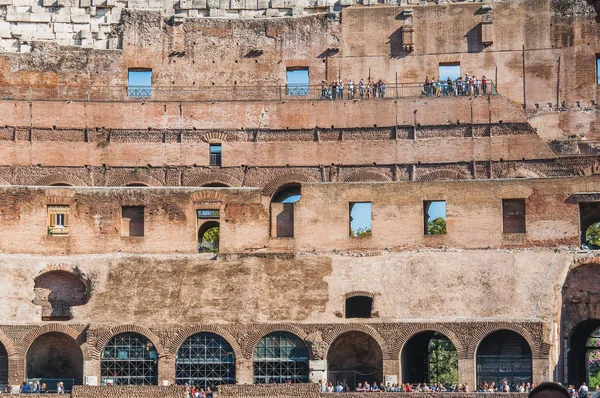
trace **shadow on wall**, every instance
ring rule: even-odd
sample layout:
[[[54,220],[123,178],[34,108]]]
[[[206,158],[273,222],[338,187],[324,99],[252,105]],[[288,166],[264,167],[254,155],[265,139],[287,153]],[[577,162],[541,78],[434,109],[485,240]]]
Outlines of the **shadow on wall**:
[[[483,51],[485,47],[482,41],[482,31],[481,24],[478,24],[466,33],[465,37],[467,40],[467,48],[469,53],[479,52]]]

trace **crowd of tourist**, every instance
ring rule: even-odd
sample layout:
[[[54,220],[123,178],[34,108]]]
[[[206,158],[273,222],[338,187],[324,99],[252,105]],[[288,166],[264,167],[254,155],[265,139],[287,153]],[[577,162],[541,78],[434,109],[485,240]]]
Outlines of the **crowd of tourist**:
[[[66,391],[63,382],[59,382],[56,386],[56,390],[52,391],[48,390],[46,383],[34,382],[31,387],[25,380],[20,387],[19,385],[19,393],[22,394],[49,394],[47,393],[65,394]],[[12,386],[6,386],[5,391],[7,393],[12,393]]]
[[[472,96],[485,95],[489,92],[488,87],[489,82],[485,76],[480,79],[475,76],[470,76],[469,74],[465,74],[464,80],[460,75],[454,81],[449,77],[445,80],[441,79],[431,78],[427,75],[423,87],[423,91],[422,96],[464,96],[468,95]]]
[[[207,387],[206,390],[200,387],[193,385],[187,384],[186,382],[185,386],[188,394],[188,398],[213,398],[213,393],[210,387]]]
[[[333,80],[330,84],[326,81],[322,81],[321,86],[321,99],[356,99],[385,98],[386,90],[386,84],[381,80],[374,82],[368,81],[366,84],[362,78],[357,84],[350,78],[345,85],[342,79],[337,80]]]

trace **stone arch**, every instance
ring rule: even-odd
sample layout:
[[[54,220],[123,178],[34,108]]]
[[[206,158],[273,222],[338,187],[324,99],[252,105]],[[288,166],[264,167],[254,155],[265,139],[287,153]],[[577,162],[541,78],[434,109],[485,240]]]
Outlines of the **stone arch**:
[[[532,358],[543,358],[547,357],[549,347],[542,343],[543,342],[538,343],[530,331],[522,325],[509,323],[501,323],[497,324],[484,325],[473,331],[473,338],[472,343],[467,352],[467,357],[474,359],[479,346],[484,339],[493,333],[498,331],[505,330],[513,331],[523,337],[530,347],[532,354]]]
[[[224,173],[218,172],[212,173],[203,173],[191,179],[185,186],[199,187],[204,186],[208,184],[220,183],[226,185],[230,187],[240,187],[242,184],[242,182],[236,178]]]
[[[201,191],[190,193],[190,200],[194,202],[223,202],[223,196],[222,192],[215,190],[201,190]]]
[[[73,385],[79,384],[83,384],[85,353],[85,345],[81,343],[84,337],[80,333],[77,338],[69,334],[62,331],[49,331],[39,335],[33,340],[24,353],[25,375],[29,378],[63,379],[65,388],[67,391],[71,390]],[[52,385],[48,389],[53,390]]]
[[[383,378],[384,347],[370,334],[363,331],[349,330],[337,335],[328,348],[326,357],[327,361],[327,377],[336,385],[340,382],[346,381],[351,386],[357,385],[357,383],[365,380],[371,383],[380,382]]]
[[[418,177],[416,181],[426,181],[447,180],[466,180],[470,178],[462,172],[454,170],[448,169],[442,169],[440,170],[436,170],[428,172]]]
[[[159,186],[163,186],[164,184],[156,178],[145,173],[131,173],[131,174],[112,176],[109,179],[108,186],[124,186],[139,185],[156,187]]]
[[[166,347],[169,353],[175,355],[185,340],[194,335],[200,333],[213,333],[219,335],[229,343],[233,349],[236,358],[243,358],[243,352],[241,347],[238,342],[232,334],[226,330],[218,326],[208,325],[201,325],[187,328],[181,331],[170,343],[168,347]]]
[[[498,174],[500,178],[542,178],[546,176],[538,171],[534,171],[526,167],[522,166],[516,167],[516,166],[508,169]]]
[[[220,143],[228,141],[229,136],[226,132],[222,131],[210,131],[206,133],[202,136],[202,140],[207,143]]]
[[[403,332],[401,338],[395,341],[391,350],[394,357],[399,358],[407,342],[419,333],[426,332],[436,332],[441,334],[448,338],[453,344],[460,359],[467,358],[467,353],[468,349],[455,331],[444,325],[434,324],[414,324],[408,326],[408,329]]]
[[[43,186],[64,185],[73,186],[89,186],[84,180],[79,177],[69,174],[64,173],[62,174],[54,174],[46,176],[36,181],[34,185]]]
[[[156,349],[160,358],[168,355],[168,350],[165,349],[160,338],[154,333],[147,328],[135,325],[122,325],[117,327],[106,330],[98,339],[94,347],[94,359],[99,359],[101,353],[106,345],[113,337],[122,333],[130,332],[139,334],[149,339]]]
[[[254,348],[262,338],[273,332],[288,332],[298,336],[304,342],[308,349],[310,346],[309,342],[306,340],[307,332],[299,326],[288,324],[276,324],[274,325],[264,325],[257,330],[246,340],[242,350],[243,358],[248,359],[252,359],[253,357]],[[314,359],[311,351],[309,348],[309,355],[311,355],[310,359]]]
[[[383,337],[376,329],[368,325],[362,324],[343,324],[335,327],[324,332],[323,337],[324,342],[328,344],[327,355],[332,343],[341,335],[348,332],[362,332],[370,336],[378,343],[383,355],[383,359],[392,359],[387,341]]]
[[[388,182],[392,180],[389,177],[383,174],[377,172],[371,171],[359,171],[348,176],[344,178],[343,182]]]
[[[13,341],[4,331],[0,329],[0,343],[3,345],[7,352],[9,358],[10,358],[18,354],[18,350]]]
[[[456,342],[461,341],[455,336],[449,337],[451,330],[445,330],[448,334],[434,329],[441,329],[434,326],[430,328],[426,327],[420,328],[416,331],[411,330],[412,333],[402,338],[403,342],[399,354],[399,358],[401,366],[401,375],[402,382],[421,382],[436,383],[441,381],[437,379],[441,374],[432,371],[430,359],[430,348],[432,341],[442,342],[442,348],[445,344],[445,339],[452,344],[452,348],[446,346],[442,349],[447,352],[456,352],[456,361],[452,366],[456,371],[458,377],[458,362],[460,355],[458,351]],[[440,344],[435,346],[440,349]],[[456,378],[453,382],[458,382]],[[442,382],[447,384],[447,381]]]
[[[33,301],[34,304],[42,307],[42,320],[60,320],[71,319],[72,315],[71,310],[72,307],[86,304],[89,298],[90,283],[80,271],[77,267],[73,268],[67,265],[58,265],[44,270],[37,275],[34,279],[34,289],[35,297]]]
[[[271,197],[281,186],[289,184],[299,184],[309,182],[320,182],[315,178],[306,174],[295,172],[285,173],[274,178],[265,185],[262,190],[262,194],[265,196]]]
[[[40,336],[51,332],[61,333],[69,336],[79,343],[85,358],[86,348],[87,344],[85,341],[84,333],[68,325],[56,323],[50,323],[35,328],[28,332],[22,341],[19,350],[21,355],[25,356],[32,343]]]

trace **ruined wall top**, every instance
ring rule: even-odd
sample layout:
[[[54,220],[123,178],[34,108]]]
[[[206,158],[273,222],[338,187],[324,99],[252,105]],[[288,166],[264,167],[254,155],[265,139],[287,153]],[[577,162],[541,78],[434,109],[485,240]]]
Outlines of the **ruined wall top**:
[[[32,41],[51,41],[63,45],[74,45],[86,48],[107,49],[121,49],[119,34],[123,10],[143,10],[159,12],[173,24],[181,23],[187,18],[219,17],[224,18],[252,18],[300,16],[321,13],[328,13],[334,18],[342,8],[355,5],[366,6],[386,5],[405,6],[442,6],[451,3],[469,3],[476,2],[491,3],[501,0],[39,0],[0,0],[0,52],[30,52]],[[583,0],[572,1],[552,0],[550,3],[553,11],[561,15],[587,15],[593,13],[593,8]]]

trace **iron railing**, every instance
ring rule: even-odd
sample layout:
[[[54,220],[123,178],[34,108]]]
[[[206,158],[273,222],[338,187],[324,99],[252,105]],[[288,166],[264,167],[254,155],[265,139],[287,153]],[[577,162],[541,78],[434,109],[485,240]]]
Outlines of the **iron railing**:
[[[210,153],[210,161],[209,165],[212,166],[219,166],[219,168],[222,164],[222,154],[220,153]]]
[[[600,154],[600,142],[594,141],[582,141],[566,140],[564,141],[553,141],[548,144],[554,153],[559,156],[586,155],[596,155]]]
[[[363,373],[356,371],[328,371],[327,373],[328,381],[330,381],[334,387],[334,390],[340,383],[345,391],[354,391],[359,383],[363,383],[366,381],[371,385],[375,383],[379,384],[384,381],[382,372]]]
[[[366,83],[362,88],[356,82],[351,88],[345,81],[343,88],[326,85],[322,85],[248,86],[95,86],[80,87],[64,86],[22,86],[12,85],[0,87],[0,100],[52,101],[83,101],[106,102],[122,101],[183,102],[245,101],[292,100],[359,100],[429,96],[455,96],[484,95],[483,87],[471,90],[466,86],[453,84],[451,89],[444,81],[431,87],[421,83],[407,83],[389,84],[383,89],[375,89]],[[492,81],[488,83],[484,94],[498,94]]]

